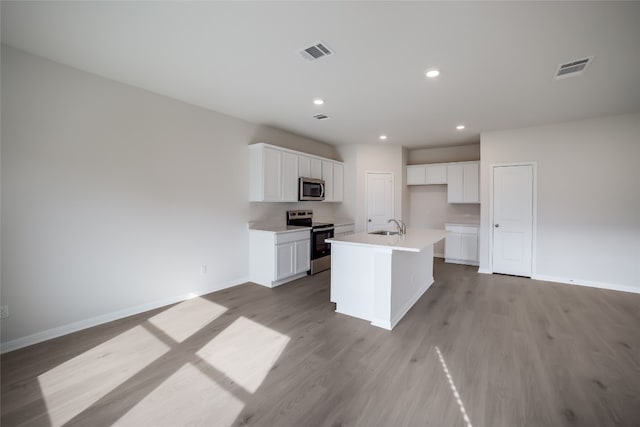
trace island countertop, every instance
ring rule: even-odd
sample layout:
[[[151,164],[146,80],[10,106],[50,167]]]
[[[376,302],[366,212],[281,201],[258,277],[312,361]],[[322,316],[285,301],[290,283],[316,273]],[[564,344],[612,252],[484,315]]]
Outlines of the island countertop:
[[[392,235],[390,236],[370,234],[365,232],[326,239],[328,243],[382,248],[402,251],[415,252],[419,252],[439,241],[445,238],[449,232],[445,230],[433,229],[409,228],[406,234],[402,235]]]

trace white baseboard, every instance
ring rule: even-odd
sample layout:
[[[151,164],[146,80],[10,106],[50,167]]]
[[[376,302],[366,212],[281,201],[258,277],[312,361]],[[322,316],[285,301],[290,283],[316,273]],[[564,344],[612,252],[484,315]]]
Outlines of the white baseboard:
[[[275,282],[271,282],[271,284],[266,286],[272,288],[282,285],[297,279],[308,276],[306,271],[301,273],[300,273]],[[257,283],[264,286],[262,283]]]
[[[634,287],[601,282],[591,281],[579,279],[575,279],[560,277],[535,274],[530,277],[535,280],[544,281],[589,287],[634,293],[640,293],[640,287]]]
[[[447,263],[451,263],[455,264],[464,265],[478,266],[479,264],[478,262],[474,261],[461,260],[457,259],[445,258],[445,262]]]
[[[485,268],[479,268],[478,271],[478,273],[483,274],[492,274],[494,273],[490,270]]]
[[[248,278],[244,278],[217,285],[199,289],[193,292],[163,299],[101,315],[60,326],[30,335],[5,342],[0,344],[0,354],[5,353],[75,332],[95,326],[141,313],[172,304],[184,301],[188,299],[235,286],[248,282]]]

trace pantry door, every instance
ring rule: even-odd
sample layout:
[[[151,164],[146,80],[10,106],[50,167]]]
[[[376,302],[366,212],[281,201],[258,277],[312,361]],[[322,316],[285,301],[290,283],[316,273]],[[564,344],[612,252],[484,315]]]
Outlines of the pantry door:
[[[492,268],[494,273],[499,273],[522,276],[531,277],[532,273],[532,268],[534,212],[534,168],[532,164],[519,165],[493,166],[493,216],[492,221],[493,241]]]
[[[367,172],[366,175],[366,204],[367,208],[366,225],[365,229],[369,232],[379,230],[392,229],[393,224],[388,224],[388,220],[392,218],[394,214],[393,197],[393,174],[390,172]]]

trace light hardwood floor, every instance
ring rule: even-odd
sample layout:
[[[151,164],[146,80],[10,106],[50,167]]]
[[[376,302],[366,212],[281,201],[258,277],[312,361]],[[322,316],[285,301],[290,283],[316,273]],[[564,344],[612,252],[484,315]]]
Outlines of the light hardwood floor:
[[[391,333],[364,322],[335,313],[329,299],[329,271],[273,289],[247,284],[52,340],[2,356],[1,426],[34,425],[222,426],[237,425],[278,426],[636,426],[640,425],[640,295],[542,282],[507,276],[477,274],[474,267],[445,264],[435,260],[435,283]]]

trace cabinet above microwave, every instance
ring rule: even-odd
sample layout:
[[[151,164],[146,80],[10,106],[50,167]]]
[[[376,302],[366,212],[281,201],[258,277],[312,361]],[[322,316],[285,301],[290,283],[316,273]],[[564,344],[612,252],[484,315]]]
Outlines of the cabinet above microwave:
[[[344,170],[343,163],[332,160],[263,143],[258,143],[249,146],[250,190],[249,201],[256,202],[298,202],[300,193],[299,178],[313,178],[324,182],[324,202],[343,202],[343,186]]]

